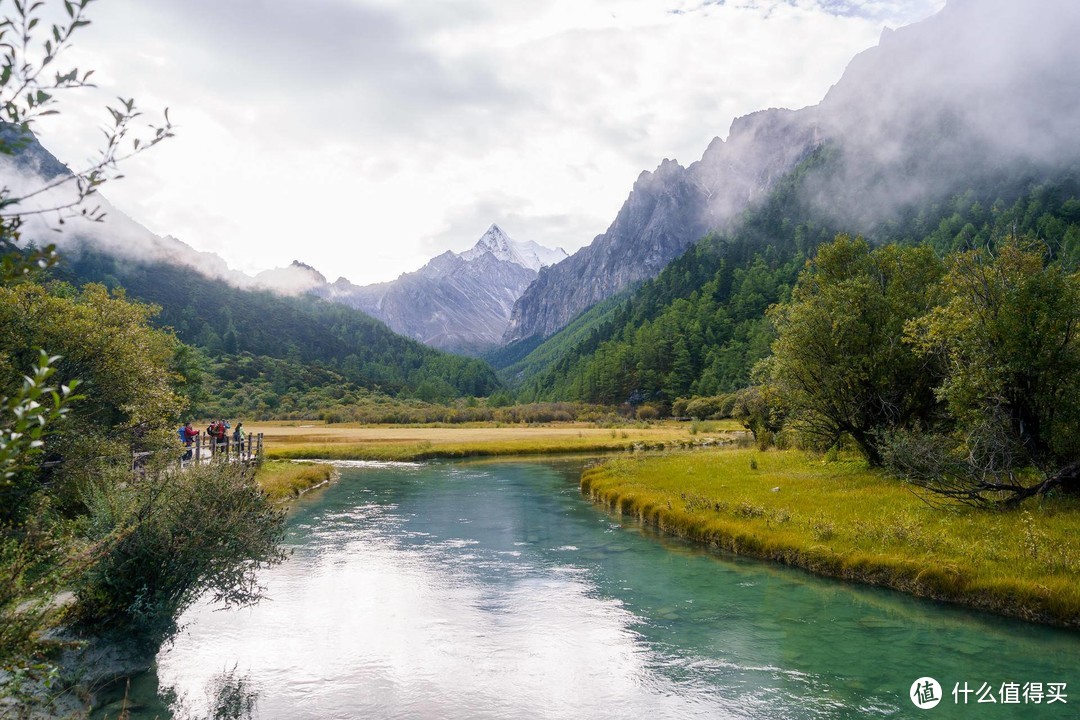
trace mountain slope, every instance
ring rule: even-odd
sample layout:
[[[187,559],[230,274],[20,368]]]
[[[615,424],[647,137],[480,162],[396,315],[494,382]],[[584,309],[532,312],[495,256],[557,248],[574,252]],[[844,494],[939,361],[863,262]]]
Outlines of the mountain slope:
[[[243,353],[328,369],[360,387],[393,395],[414,395],[424,383],[436,383],[444,396],[485,396],[499,386],[492,371],[484,362],[444,353],[392,332],[382,323],[354,309],[307,295],[291,297],[268,291],[242,289],[174,264],[130,261],[102,251],[89,244],[68,246],[56,276],[74,283],[99,282],[124,289],[129,297],[162,307],[155,323],[175,329],[179,338],[213,356]]]
[[[666,405],[677,398],[730,392],[750,384],[752,366],[769,354],[773,331],[764,314],[769,305],[784,300],[798,273],[817,246],[844,228],[806,200],[812,190],[844,171],[838,152],[822,147],[779,184],[764,204],[750,213],[734,234],[711,236],[694,245],[622,303],[600,303],[501,373],[516,386],[519,397],[613,403],[633,401]],[[1080,162],[1058,169],[1004,170],[996,176],[983,176],[949,199],[909,205],[896,220],[880,224],[866,237],[876,244],[924,242],[941,252],[993,246],[1008,235],[1040,239],[1066,268],[1080,268]],[[563,335],[602,308],[602,317],[589,319],[590,332],[568,344]]]
[[[612,225],[591,243],[560,264],[543,271],[515,305],[503,342],[509,343],[538,335],[546,337],[560,329],[584,309],[634,284],[654,276],[673,258],[712,229],[727,227],[745,207],[761,196],[816,145],[815,129],[802,126],[798,112],[775,110],[748,116],[735,122],[727,142],[715,138],[701,160],[685,168],[671,160],[664,160],[654,172],[642,172]]]
[[[504,377],[518,386],[520,396],[619,402],[633,398],[664,403],[681,395],[721,393],[747,384],[753,362],[769,353],[770,330],[761,313],[768,304],[781,299],[803,260],[836,232],[862,233],[874,242],[927,242],[942,251],[986,246],[1011,233],[1042,239],[1056,256],[1074,268],[1080,258],[1080,140],[1072,128],[1080,114],[1080,82],[1069,75],[1080,59],[1080,52],[1070,38],[1080,31],[1080,5],[1045,0],[1029,4],[953,2],[938,16],[884,36],[880,46],[859,55],[819,106],[785,114],[791,127],[815,130],[800,136],[814,145],[793,172],[775,182],[763,201],[753,202],[737,221],[688,250],[623,303],[590,321],[593,331],[568,348],[559,335],[541,344],[523,341],[530,354],[513,358],[514,368],[528,368],[521,377],[504,371]],[[759,116],[784,117],[782,111],[766,111]]]
[[[669,260],[710,231],[734,231],[742,213],[761,201],[779,178],[826,142],[838,155],[843,167],[806,190],[819,215],[862,233],[883,222],[894,221],[907,207],[950,195],[973,177],[988,176],[1018,165],[1049,167],[1069,158],[1074,151],[1075,123],[1080,114],[1080,87],[1073,69],[1080,64],[1080,45],[1072,40],[1080,29],[1080,5],[1064,0],[1035,0],[1026,4],[1002,0],[951,0],[942,12],[917,24],[884,33],[879,45],[858,55],[819,105],[799,110],[767,110],[735,120],[726,143],[715,139],[699,161],[686,168],[667,160],[653,173],[643,173],[610,229],[564,263],[544,272],[515,305],[505,342],[552,334],[582,310],[633,282],[655,276]]]
[[[561,249],[552,250],[535,243],[514,241],[494,223],[471,249],[459,254],[448,251],[434,258],[418,271],[403,274],[394,281],[366,286],[356,286],[341,278],[331,285],[313,290],[316,294],[359,309],[385,322],[396,331],[437,348],[470,354],[477,354],[498,344],[506,328],[514,303],[537,276],[537,270],[567,257]]]
[[[158,236],[113,207],[98,195],[93,200],[108,213],[103,223],[68,220],[63,234],[53,233],[45,218],[32,216],[22,230],[23,240],[40,244],[59,243],[62,262],[55,275],[72,283],[101,282],[112,288],[123,288],[131,298],[161,306],[157,324],[174,328],[181,340],[215,356],[243,353],[287,362],[269,364],[279,369],[287,365],[295,383],[332,376],[362,387],[394,395],[415,395],[420,389],[433,396],[487,395],[500,385],[491,369],[480,361],[445,354],[392,332],[382,323],[354,309],[308,296],[295,296],[258,289],[267,286],[280,287],[296,295],[325,279],[301,263],[254,278],[232,270],[214,253],[200,253],[175,238]],[[62,176],[70,171],[33,138],[19,155],[0,158],[0,179],[13,189],[40,187],[44,179]],[[41,199],[46,204],[53,195]]]

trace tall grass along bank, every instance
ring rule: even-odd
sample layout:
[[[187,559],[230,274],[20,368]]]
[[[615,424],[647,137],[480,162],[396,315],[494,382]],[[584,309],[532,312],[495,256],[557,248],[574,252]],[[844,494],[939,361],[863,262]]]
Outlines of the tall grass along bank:
[[[1008,616],[1080,629],[1080,501],[1069,498],[1050,498],[1009,511],[991,512],[964,507],[934,507],[915,494],[907,484],[867,469],[861,461],[827,461],[795,451],[761,452],[749,449],[718,450],[616,458],[584,471],[581,489],[600,503],[669,532],[739,554],[776,561],[826,576],[896,589],[913,595],[960,604]]]
[[[271,500],[280,503],[287,502],[299,497],[308,491],[325,484],[334,478],[335,470],[331,465],[315,463],[280,461],[265,461],[256,473],[256,481]]]

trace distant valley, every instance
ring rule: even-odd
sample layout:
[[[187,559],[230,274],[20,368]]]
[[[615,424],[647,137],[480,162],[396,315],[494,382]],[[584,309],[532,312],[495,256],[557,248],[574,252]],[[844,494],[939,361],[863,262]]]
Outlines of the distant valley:
[[[1077,25],[1077,10],[1067,3],[1047,3],[1038,14],[1018,3],[954,1],[925,21],[884,33],[878,45],[858,55],[818,105],[795,110],[771,108],[733,120],[727,139],[714,138],[699,160],[685,166],[670,158],[639,175],[609,229],[573,255],[512,238],[493,223],[469,251],[444,253],[390,282],[359,286],[342,277],[331,282],[300,258],[291,265],[249,276],[229,268],[220,257],[152,233],[104,202],[110,220],[101,226],[70,225],[62,237],[77,264],[81,247],[115,259],[82,263],[81,278],[125,286],[132,295],[163,305],[162,320],[173,324],[184,339],[214,354],[250,351],[253,340],[228,313],[180,311],[198,303],[141,280],[143,264],[184,274],[188,269],[242,291],[274,291],[285,302],[316,308],[320,299],[381,322],[392,332],[433,348],[487,358],[500,373],[504,390],[518,399],[655,402],[664,408],[679,397],[729,392],[751,383],[751,367],[769,353],[773,330],[764,313],[771,304],[782,301],[807,258],[838,232],[860,233],[875,243],[928,242],[941,252],[993,244],[1004,232],[1029,233],[1068,258],[1077,252],[1076,175],[1080,153],[1074,130],[1080,111],[1080,88],[1072,76],[1080,54],[1067,29]],[[5,177],[54,177],[67,169],[37,144],[9,162]],[[420,380],[385,368],[353,375],[363,386],[416,394]],[[423,396],[452,398],[464,387],[497,388],[489,367],[486,377],[427,384]],[[340,370],[349,354],[349,339],[337,337],[330,369]],[[322,355],[294,342],[293,358],[321,362]],[[42,226],[29,226],[26,235],[43,243],[57,237]],[[268,344],[254,343],[274,357],[284,357],[290,343]]]

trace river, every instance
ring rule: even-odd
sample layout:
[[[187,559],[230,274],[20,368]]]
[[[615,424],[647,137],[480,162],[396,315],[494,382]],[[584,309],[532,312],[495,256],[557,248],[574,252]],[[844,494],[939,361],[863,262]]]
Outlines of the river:
[[[819,579],[800,571],[716,554],[606,513],[581,496],[577,485],[583,461],[543,461],[360,465],[342,468],[341,481],[300,501],[289,519],[287,562],[264,573],[268,599],[253,608],[226,611],[199,605],[184,616],[185,630],[158,657],[157,671],[137,680],[129,693],[136,707],[131,717],[186,717],[494,719],[553,718],[640,718],[1075,717],[1080,701],[1080,635],[909,598],[892,592]],[[909,698],[913,683],[924,676],[939,681],[939,706],[920,711]]]

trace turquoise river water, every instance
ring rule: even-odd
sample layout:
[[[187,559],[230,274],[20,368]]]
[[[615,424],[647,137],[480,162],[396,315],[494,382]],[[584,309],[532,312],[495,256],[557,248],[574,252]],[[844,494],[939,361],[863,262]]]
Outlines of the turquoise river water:
[[[343,466],[341,481],[301,501],[289,520],[289,561],[263,574],[269,598],[254,608],[227,611],[201,606],[186,614],[184,632],[158,656],[157,673],[137,680],[130,697],[145,696],[133,717],[513,719],[530,718],[849,718],[873,717],[1080,718],[1080,635],[996,618],[883,591],[814,578],[800,571],[720,555],[662,535],[593,506],[577,489],[583,461],[540,461],[362,465]],[[910,697],[913,683],[926,676],[940,683],[938,706],[920,710]]]

